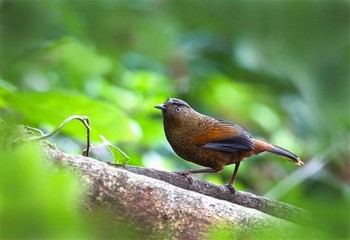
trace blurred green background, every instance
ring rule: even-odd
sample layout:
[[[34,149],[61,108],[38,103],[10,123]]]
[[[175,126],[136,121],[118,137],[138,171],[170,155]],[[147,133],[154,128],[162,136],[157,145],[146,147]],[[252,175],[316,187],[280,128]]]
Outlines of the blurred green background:
[[[131,157],[128,164],[174,171],[200,167],[182,160],[175,155],[166,141],[162,127],[161,113],[152,107],[170,97],[182,98],[198,111],[208,115],[232,121],[247,129],[254,137],[261,138],[295,152],[306,164],[300,169],[283,159],[267,153],[249,159],[242,164],[237,179],[236,188],[287,202],[310,210],[314,215],[316,227],[342,238],[349,238],[350,158],[349,145],[349,1],[330,0],[318,1],[206,1],[127,0],[71,1],[53,0],[33,1],[1,0],[0,5],[0,117],[9,123],[26,124],[47,132],[52,130],[68,116],[79,114],[88,116],[92,127],[93,145],[101,144],[101,134]],[[55,185],[55,177],[49,177],[47,188],[41,188],[42,179],[34,177],[41,168],[32,161],[32,167],[23,165],[26,159],[19,153],[17,160],[12,162],[12,168],[4,168],[0,178],[3,186],[17,182],[17,191],[22,192],[22,206],[26,206],[33,192],[45,192],[46,200],[33,198],[32,202],[46,201],[47,206],[37,210],[43,215],[30,222],[33,226],[33,237],[49,237],[49,233],[39,231],[42,221],[47,224],[45,212],[55,212],[56,206],[62,204],[51,196],[56,192],[46,192],[52,183],[68,199],[79,198],[82,193],[77,190],[75,177],[59,176],[61,184]],[[85,129],[77,123],[72,123],[49,140],[62,150],[71,153],[80,153],[84,147]],[[18,195],[10,191],[0,190],[1,227],[4,217],[21,215],[21,211],[10,212],[5,203],[18,199]],[[220,185],[229,182],[233,166],[228,166],[222,173],[197,176]],[[79,225],[70,235],[57,237],[86,237],[95,235]],[[1,166],[8,164],[9,153],[3,150]],[[2,237],[9,238],[16,236],[9,226]],[[64,223],[58,219],[52,223],[52,232],[59,232],[54,226]],[[60,206],[70,212],[70,204]],[[28,153],[33,159],[40,158],[34,153]],[[71,222],[79,222],[80,217],[72,218]],[[28,185],[28,178],[35,183]]]

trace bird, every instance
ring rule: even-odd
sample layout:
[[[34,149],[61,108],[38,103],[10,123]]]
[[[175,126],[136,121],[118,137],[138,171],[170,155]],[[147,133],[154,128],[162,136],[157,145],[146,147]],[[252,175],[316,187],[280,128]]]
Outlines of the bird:
[[[235,164],[234,170],[230,181],[227,186],[235,194],[234,184],[239,167],[242,161],[250,156],[264,152],[269,152],[283,157],[298,166],[302,166],[304,164],[298,156],[283,148],[252,137],[246,130],[234,123],[224,120],[207,116],[196,111],[186,101],[176,98],[169,98],[162,104],[155,105],[154,107],[162,111],[164,132],[167,140],[174,151],[177,155],[186,160],[202,166],[206,168],[181,171],[175,172],[184,176],[191,181],[190,174],[220,172],[226,165]]]

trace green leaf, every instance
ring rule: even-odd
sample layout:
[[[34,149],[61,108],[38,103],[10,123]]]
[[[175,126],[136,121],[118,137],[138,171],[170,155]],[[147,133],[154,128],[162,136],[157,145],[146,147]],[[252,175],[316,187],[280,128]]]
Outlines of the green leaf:
[[[103,144],[103,145],[107,146],[108,150],[109,150],[113,157],[113,163],[116,164],[125,164],[130,160],[129,156],[126,155],[121,149],[114,145],[110,142],[102,135],[100,135],[101,140],[102,138]]]
[[[30,125],[40,125],[44,124],[49,125],[54,128],[58,126],[63,120],[72,115],[77,115],[88,116],[92,130],[91,133],[91,138],[94,142],[99,140],[99,135],[102,134],[112,141],[125,141],[137,138],[137,134],[134,129],[134,123],[122,110],[108,102],[104,102],[78,94],[58,92],[39,93],[31,92],[17,92],[7,97],[8,104],[24,116],[24,122]],[[84,141],[86,140],[86,129],[77,122],[73,122],[61,131]]]
[[[51,49],[54,51],[54,56],[56,56],[58,60],[63,62],[67,68],[68,72],[73,72],[79,74],[96,74],[98,75],[107,73],[111,70],[112,66],[111,62],[107,58],[100,55],[91,47],[86,46],[74,39],[70,38],[65,38],[57,42],[61,44],[58,44]]]

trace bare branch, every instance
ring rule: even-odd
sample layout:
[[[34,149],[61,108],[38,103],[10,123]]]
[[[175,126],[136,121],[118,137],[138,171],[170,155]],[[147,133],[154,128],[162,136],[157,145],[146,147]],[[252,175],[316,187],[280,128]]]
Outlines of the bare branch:
[[[230,232],[233,237],[244,238],[253,238],[263,232],[273,239],[299,238],[307,233],[317,237],[324,236],[323,234],[289,221],[282,219],[283,214],[289,215],[290,220],[300,223],[298,216],[306,222],[309,216],[306,212],[298,208],[282,203],[239,191],[234,195],[224,188],[209,183],[196,180],[190,186],[186,179],[176,174],[150,169],[127,166],[115,166],[87,157],[67,154],[45,144],[44,150],[49,158],[72,169],[81,176],[83,184],[88,188],[87,197],[84,201],[88,210],[92,212],[96,209],[104,208],[114,216],[116,222],[123,222],[127,219],[147,230],[151,236],[161,233],[163,238],[172,239],[203,239],[210,230],[225,230]],[[229,198],[223,202],[222,198]],[[280,217],[275,217],[269,214],[276,215]],[[286,214],[290,212],[294,214]]]
[[[193,191],[219,199],[224,200],[246,207],[255,209],[273,216],[277,217],[300,224],[303,223],[311,223],[312,218],[309,212],[300,208],[285,203],[259,196],[253,194],[248,192],[238,191],[237,189],[234,195],[226,186],[220,186],[194,178],[191,184],[185,177],[184,177],[175,173],[162,171],[160,170],[124,165],[113,165],[114,167],[127,170],[128,171],[164,181],[181,188]]]

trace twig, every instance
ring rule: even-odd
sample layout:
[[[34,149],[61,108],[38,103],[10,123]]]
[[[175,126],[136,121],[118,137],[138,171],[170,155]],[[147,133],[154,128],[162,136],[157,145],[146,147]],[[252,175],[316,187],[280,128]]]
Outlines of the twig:
[[[87,157],[89,153],[90,149],[90,133],[91,127],[90,127],[88,118],[89,117],[85,116],[74,115],[67,118],[55,129],[51,132],[46,134],[44,134],[41,130],[27,126],[25,126],[29,129],[39,132],[41,135],[42,136],[33,137],[25,140],[28,141],[36,141],[43,140],[53,135],[59,131],[68,123],[74,120],[78,120],[82,122],[86,128],[87,130],[87,145],[86,149],[83,150],[83,156]]]

